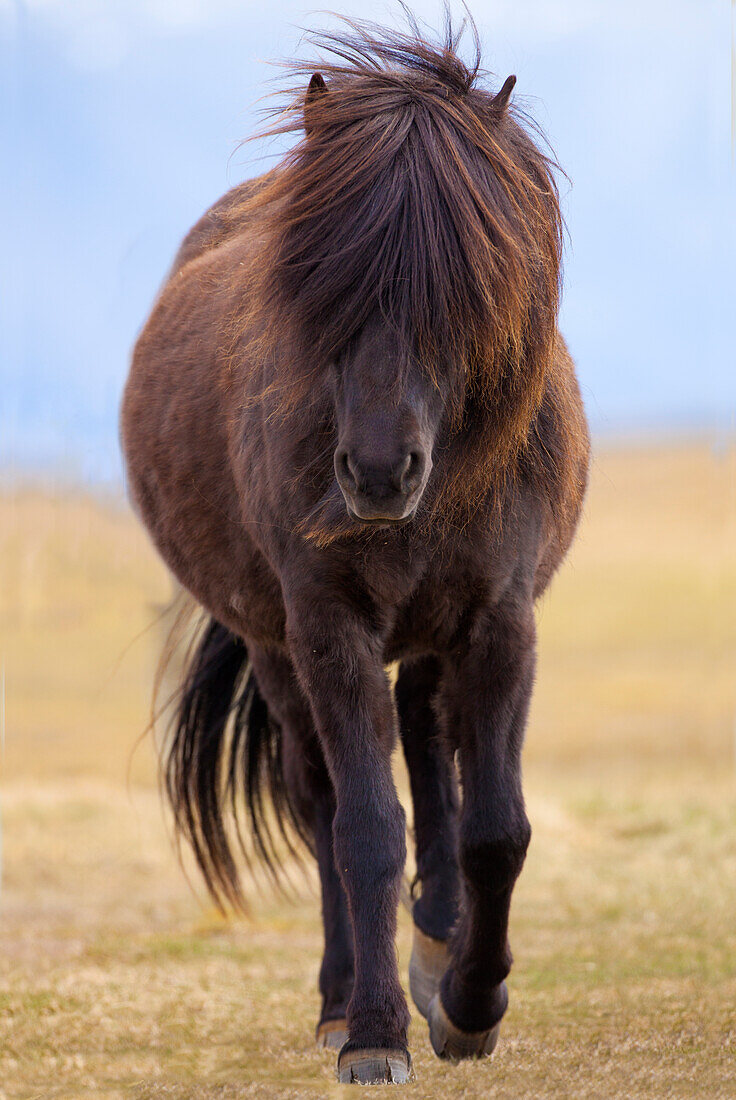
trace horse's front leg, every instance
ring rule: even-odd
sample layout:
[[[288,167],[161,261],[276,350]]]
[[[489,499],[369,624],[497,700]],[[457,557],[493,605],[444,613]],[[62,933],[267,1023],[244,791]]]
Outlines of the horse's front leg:
[[[490,1054],[496,1043],[500,1022],[509,1001],[505,982],[512,960],[507,934],[511,894],[523,863],[531,834],[522,796],[520,757],[534,673],[535,637],[532,601],[512,604],[488,613],[469,632],[467,641],[449,656],[443,684],[443,704],[446,719],[459,749],[463,792],[459,852],[464,888],[461,916],[451,941],[451,963],[429,1008],[430,1035],[436,1054],[453,1060]]]
[[[335,792],[336,808],[333,825],[335,861],[346,892],[353,927],[355,970],[353,994],[347,1010],[348,1040],[337,1059],[340,1082],[406,1081],[411,1073],[406,1041],[409,1013],[399,980],[395,942],[399,888],[405,860],[405,819],[392,778],[391,755],[397,733],[392,698],[382,659],[382,644],[374,628],[350,607],[336,604],[325,592],[302,591],[287,598],[287,636],[292,658],[312,709]]]

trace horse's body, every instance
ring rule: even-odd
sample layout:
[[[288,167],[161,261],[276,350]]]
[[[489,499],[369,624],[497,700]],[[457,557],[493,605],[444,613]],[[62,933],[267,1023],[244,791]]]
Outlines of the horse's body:
[[[513,330],[516,309],[526,309],[514,364],[507,355],[486,395],[469,375],[441,364],[461,352],[436,340],[433,373],[422,370],[426,324],[395,325],[403,303],[398,277],[374,294],[346,334],[340,328],[351,283],[350,252],[324,330],[338,329],[327,352],[310,320],[304,285],[318,300],[335,248],[306,270],[292,242],[304,233],[306,253],[322,247],[298,193],[306,163],[314,185],[327,156],[346,166],[325,105],[334,100],[342,136],[353,124],[358,149],[368,141],[344,97],[363,80],[379,137],[399,125],[408,102],[414,114],[390,154],[409,157],[397,179],[396,219],[403,227],[383,267],[422,259],[400,190],[436,176],[416,136],[436,131],[459,147],[472,174],[475,152],[464,154],[468,125],[453,112],[459,66],[453,50],[435,51],[418,40],[369,44],[385,65],[379,78],[355,49],[351,66],[330,66],[331,91],[314,79],[306,102],[307,134],[287,169],[233,189],[189,233],[138,343],[124,403],[123,436],[132,495],[166,563],[213,617],[188,677],[167,765],[169,793],[213,893],[236,901],[237,875],[223,825],[223,800],[244,781],[258,848],[272,856],[260,802],[260,784],[269,785],[278,809],[312,845],[321,874],[325,931],[320,1038],[330,1045],[349,1034],[340,1057],[340,1079],[402,1079],[408,1071],[406,1003],[397,978],[394,938],[399,878],[404,864],[404,822],[391,775],[390,755],[399,727],[411,777],[421,895],[416,902],[412,993],[428,1019],[436,1052],[454,1058],[490,1052],[506,1005],[508,907],[530,836],[520,785],[520,749],[534,672],[534,600],[544,590],[572,540],[585,486],[588,444],[573,364],[555,327],[557,300],[543,301],[534,333],[534,310],[556,280],[532,256],[513,300],[494,299]],[[509,137],[498,157],[533,156],[500,98],[465,89],[474,114]],[[445,276],[442,303],[455,291],[454,255],[426,253],[428,296]],[[553,194],[539,153],[520,186],[539,187],[538,212]],[[511,224],[488,226],[490,264],[503,256]],[[347,220],[366,197],[352,185],[341,198]],[[500,224],[510,189],[487,201]],[[472,332],[482,307],[469,298],[467,329]],[[383,669],[401,662],[394,694]],[[509,240],[508,281],[520,273]],[[534,350],[537,328],[547,324],[550,338]],[[429,213],[450,221],[446,203],[436,202]],[[226,718],[237,701],[234,731],[228,741]],[[455,782],[455,751],[462,781],[462,809]],[[527,198],[509,197],[522,219]],[[281,282],[263,282],[272,261]],[[315,197],[316,219],[332,201]]]

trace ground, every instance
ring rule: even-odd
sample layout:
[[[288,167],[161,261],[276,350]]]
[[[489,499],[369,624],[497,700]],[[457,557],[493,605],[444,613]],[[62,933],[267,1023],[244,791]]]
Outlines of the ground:
[[[524,761],[533,841],[513,903],[511,1003],[497,1052],[488,1064],[448,1067],[433,1057],[423,1020],[414,1017],[410,1037],[417,1081],[403,1089],[406,1097],[734,1097],[736,1088],[736,454],[732,445],[608,447],[596,456],[587,514],[576,548],[540,609],[540,671]],[[251,917],[223,920],[189,884],[175,857],[156,789],[151,737],[145,736],[155,658],[164,632],[169,582],[129,512],[118,501],[24,487],[5,491],[0,500],[0,611],[6,700],[3,772],[3,900],[0,927],[0,1097],[323,1098],[344,1094],[334,1080],[334,1057],[313,1047],[321,935],[314,879],[295,879],[296,902],[253,887]],[[402,908],[398,947],[404,981],[410,948],[410,917]]]

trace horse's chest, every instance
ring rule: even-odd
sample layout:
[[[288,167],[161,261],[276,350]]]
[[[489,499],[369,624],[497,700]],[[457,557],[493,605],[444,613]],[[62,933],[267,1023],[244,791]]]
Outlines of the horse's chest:
[[[386,645],[386,660],[391,661],[423,653],[445,653],[453,649],[470,628],[475,618],[489,611],[503,601],[515,585],[529,587],[535,558],[534,546],[524,546],[518,531],[507,525],[504,538],[494,537],[480,526],[468,531],[466,538],[439,544],[428,552],[423,573],[406,599],[395,607],[395,615]]]
[[[439,652],[450,648],[465,617],[473,607],[487,602],[492,586],[491,576],[480,573],[468,563],[457,562],[456,567],[428,572],[404,602],[397,607],[395,621],[387,643],[387,660],[393,660],[425,652]]]

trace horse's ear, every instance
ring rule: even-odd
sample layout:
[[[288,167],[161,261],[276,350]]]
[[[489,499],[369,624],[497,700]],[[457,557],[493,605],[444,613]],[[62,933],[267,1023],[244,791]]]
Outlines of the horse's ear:
[[[304,122],[306,134],[309,134],[313,127],[310,121],[310,116],[311,110],[322,96],[326,94],[328,90],[327,85],[323,77],[319,72],[315,72],[312,76],[309,82],[305,97],[304,110]]]
[[[506,110],[509,100],[517,79],[516,75],[510,75],[506,80],[500,90],[493,98],[491,102],[491,107],[496,113],[501,114]]]

